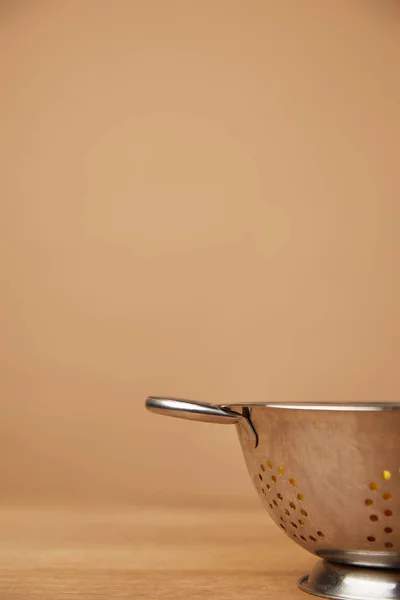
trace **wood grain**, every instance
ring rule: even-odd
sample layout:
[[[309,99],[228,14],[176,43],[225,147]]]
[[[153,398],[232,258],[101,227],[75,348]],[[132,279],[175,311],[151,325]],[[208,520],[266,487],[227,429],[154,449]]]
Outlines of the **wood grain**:
[[[0,510],[1,539],[0,544],[0,599],[5,600],[45,600],[110,598],[115,599],[150,599],[176,600],[180,598],[216,600],[232,599],[251,600],[277,598],[294,600],[305,596],[296,588],[296,580],[313,565],[313,558],[297,547],[267,519],[262,510],[242,511],[182,510],[134,508],[128,511],[36,510]]]

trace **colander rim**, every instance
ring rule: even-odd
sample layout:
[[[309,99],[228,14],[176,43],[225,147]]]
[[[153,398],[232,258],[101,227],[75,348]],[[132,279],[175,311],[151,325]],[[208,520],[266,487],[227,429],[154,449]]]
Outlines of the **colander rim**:
[[[343,411],[353,412],[354,411],[376,412],[385,411],[400,411],[400,402],[303,402],[294,403],[292,402],[255,402],[253,403],[243,403],[223,404],[224,407],[235,410],[239,408],[253,408],[260,407],[293,410]]]

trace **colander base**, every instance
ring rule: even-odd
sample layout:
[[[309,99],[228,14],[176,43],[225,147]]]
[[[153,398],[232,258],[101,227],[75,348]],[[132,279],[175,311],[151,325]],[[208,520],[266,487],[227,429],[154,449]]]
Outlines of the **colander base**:
[[[354,567],[332,563],[325,561],[319,561],[315,566],[310,574],[301,578],[298,583],[300,589],[312,595],[335,600],[400,600],[400,570],[391,570],[376,568],[370,568]]]

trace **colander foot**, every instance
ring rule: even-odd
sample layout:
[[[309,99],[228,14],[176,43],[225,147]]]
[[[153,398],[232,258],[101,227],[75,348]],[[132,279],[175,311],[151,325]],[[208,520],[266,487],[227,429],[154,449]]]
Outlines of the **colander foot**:
[[[309,576],[302,577],[298,583],[300,589],[312,595],[335,600],[400,600],[400,570],[391,570],[376,568],[370,568],[354,567],[331,563],[324,561],[319,561],[315,566]]]

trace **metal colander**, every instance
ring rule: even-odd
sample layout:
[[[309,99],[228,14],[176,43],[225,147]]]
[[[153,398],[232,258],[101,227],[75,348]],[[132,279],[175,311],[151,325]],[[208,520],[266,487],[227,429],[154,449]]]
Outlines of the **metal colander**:
[[[323,559],[331,569],[317,568],[309,578],[303,579],[300,585],[308,592],[333,598],[396,598],[400,597],[400,404],[260,404],[216,406],[166,398],[148,398],[147,407],[152,411],[188,419],[236,424],[239,437],[249,474],[268,513],[285,534],[308,551]],[[379,574],[381,585],[371,585],[360,594],[361,581]]]

